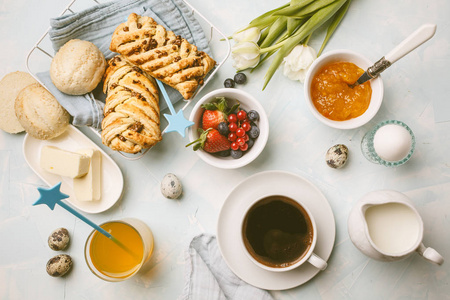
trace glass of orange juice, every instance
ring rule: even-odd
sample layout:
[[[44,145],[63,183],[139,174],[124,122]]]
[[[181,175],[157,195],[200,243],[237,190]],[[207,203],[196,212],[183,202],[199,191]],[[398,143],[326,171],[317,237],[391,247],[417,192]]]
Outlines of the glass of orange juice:
[[[93,273],[100,278],[107,281],[123,281],[135,275],[148,260],[152,255],[154,244],[153,235],[149,227],[143,222],[137,219],[131,218],[127,218],[117,221],[111,221],[101,224],[100,227],[107,231],[116,239],[121,243],[117,243],[95,230],[88,236],[85,246],[85,258],[88,266]]]

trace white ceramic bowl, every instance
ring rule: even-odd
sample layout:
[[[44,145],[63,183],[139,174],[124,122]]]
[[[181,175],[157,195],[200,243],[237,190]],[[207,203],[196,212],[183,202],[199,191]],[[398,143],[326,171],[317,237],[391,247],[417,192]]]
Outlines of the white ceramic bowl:
[[[201,149],[197,150],[196,152],[201,159],[207,163],[218,168],[229,169],[239,168],[248,164],[254,160],[263,150],[267,142],[269,131],[269,124],[267,116],[261,104],[251,95],[241,90],[233,88],[224,88],[215,90],[205,95],[197,102],[192,111],[189,119],[195,123],[189,130],[189,137],[191,142],[199,138],[198,128],[201,123],[201,118],[204,110],[201,106],[202,104],[211,102],[217,97],[223,96],[229,100],[238,100],[241,108],[247,111],[252,110],[256,110],[259,114],[260,118],[257,123],[260,130],[260,134],[258,138],[256,138],[253,147],[245,152],[241,158],[235,159],[230,156],[226,157],[221,157],[206,152]],[[233,104],[229,104],[230,108]]]
[[[344,121],[335,121],[327,118],[321,114],[315,107],[311,99],[310,92],[311,83],[314,76],[324,65],[333,62],[350,62],[365,70],[374,64],[370,60],[358,53],[348,50],[333,50],[321,55],[316,59],[307,72],[304,84],[304,93],[306,102],[311,112],[314,116],[317,119],[328,126],[340,129],[351,129],[359,127],[370,121],[377,113],[381,105],[383,98],[383,83],[380,76],[370,80],[372,90],[372,94],[370,103],[368,109],[359,117]]]

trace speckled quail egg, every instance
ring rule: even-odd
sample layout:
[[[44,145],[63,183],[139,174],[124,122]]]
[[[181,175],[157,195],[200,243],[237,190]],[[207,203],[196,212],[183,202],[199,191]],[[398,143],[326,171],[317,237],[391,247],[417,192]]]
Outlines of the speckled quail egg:
[[[64,276],[65,274],[69,272],[72,267],[73,263],[72,259],[69,255],[65,254],[61,254],[53,257],[47,262],[46,269],[47,273],[51,276],[56,277]]]
[[[173,199],[177,199],[182,193],[182,186],[180,181],[177,176],[171,173],[167,173],[164,177],[161,183],[161,192],[166,198]]]
[[[63,250],[66,248],[69,243],[70,239],[69,233],[67,229],[65,228],[58,228],[52,232],[48,238],[48,244],[51,249],[56,251]]]
[[[341,144],[337,144],[328,149],[327,153],[326,154],[326,162],[329,167],[333,168],[338,169],[342,167],[346,164],[348,157],[348,149],[345,145]]]

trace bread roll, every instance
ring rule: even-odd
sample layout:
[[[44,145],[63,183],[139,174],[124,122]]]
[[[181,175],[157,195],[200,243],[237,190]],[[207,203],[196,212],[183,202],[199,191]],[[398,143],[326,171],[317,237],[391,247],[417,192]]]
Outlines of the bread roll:
[[[51,64],[50,71],[51,80],[54,84],[61,92],[72,95],[82,95],[90,92],[95,89],[101,80],[105,71],[106,61],[103,54],[93,43],[77,39],[74,39],[69,41],[61,47],[54,57]]]
[[[28,134],[38,139],[45,140],[55,138],[64,132],[67,128],[69,124],[70,115],[58,102],[55,97],[42,86],[37,83],[28,86],[21,90],[16,99],[15,104],[15,113],[20,123]]]
[[[30,74],[26,72],[17,71],[7,74],[0,82],[0,129],[1,129],[9,133],[16,133],[23,132],[24,129],[18,120],[15,114],[14,106],[15,100],[20,91],[24,88],[29,85],[37,82]]]

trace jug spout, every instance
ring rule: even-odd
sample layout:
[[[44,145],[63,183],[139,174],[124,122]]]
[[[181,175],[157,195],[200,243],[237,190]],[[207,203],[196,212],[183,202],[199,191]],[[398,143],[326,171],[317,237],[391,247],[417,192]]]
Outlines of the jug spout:
[[[353,208],[350,213],[348,220],[348,231],[351,239],[354,245],[362,252],[369,257],[379,260],[390,260],[382,255],[374,245],[371,239],[367,222],[366,217],[366,212],[372,208],[378,205],[380,200],[378,197],[372,197],[368,195],[370,197],[363,197]]]

